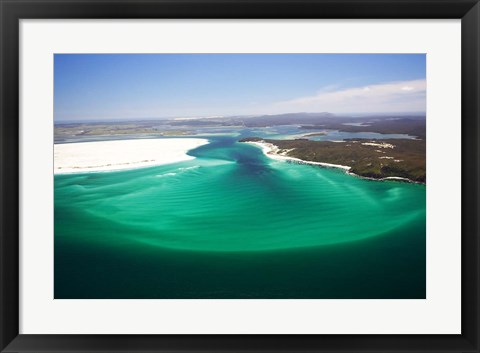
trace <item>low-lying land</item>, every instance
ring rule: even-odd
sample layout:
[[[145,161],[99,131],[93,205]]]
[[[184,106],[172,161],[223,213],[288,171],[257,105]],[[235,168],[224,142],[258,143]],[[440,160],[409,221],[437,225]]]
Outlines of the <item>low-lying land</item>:
[[[152,122],[127,123],[117,122],[119,123],[101,124],[90,123],[76,124],[59,124],[55,126],[55,131],[54,131],[56,139],[85,136],[126,135],[147,135],[170,136],[181,136],[190,135],[194,134],[190,130],[176,128],[172,129],[170,126]]]
[[[299,159],[303,161],[321,163],[351,167],[349,172],[365,177],[377,179],[390,178],[404,178],[412,181],[426,183],[426,165],[425,161],[426,149],[426,144],[424,140],[389,139],[382,140],[352,139],[341,142],[323,141],[313,141],[304,139],[290,140],[273,140],[254,137],[240,140],[240,142],[263,142],[277,146],[278,150],[272,152],[278,155]]]
[[[408,134],[425,140],[426,120],[424,115],[401,116],[397,117],[387,116],[353,117],[343,116],[338,116],[328,113],[295,113],[293,114],[286,114],[263,116],[249,118],[244,120],[245,126],[250,127],[262,127],[278,125],[300,124],[303,129],[323,130],[323,129],[343,131],[344,132],[373,132],[385,134]]]
[[[307,129],[326,129],[337,130],[345,132],[372,132],[384,134],[406,134],[417,137],[422,139],[426,138],[425,132],[426,132],[426,119],[410,118],[397,118],[399,119],[387,120],[389,119],[368,121],[361,125],[359,124],[352,124],[339,122],[332,118],[331,121],[325,122],[319,125],[315,124],[309,125],[303,125],[302,128]]]

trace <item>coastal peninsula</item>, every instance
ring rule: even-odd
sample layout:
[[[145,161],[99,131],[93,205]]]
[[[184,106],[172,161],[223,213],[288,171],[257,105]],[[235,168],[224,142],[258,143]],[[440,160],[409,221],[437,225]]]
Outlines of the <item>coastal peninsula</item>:
[[[254,143],[261,147],[266,155],[272,158],[290,160],[302,163],[315,164],[327,167],[339,167],[351,173],[364,177],[375,179],[403,179],[415,182],[426,183],[426,167],[425,158],[426,144],[424,140],[387,139],[383,140],[353,139],[335,142],[331,141],[314,141],[305,139],[287,140],[275,140],[253,137],[240,140],[240,142]]]

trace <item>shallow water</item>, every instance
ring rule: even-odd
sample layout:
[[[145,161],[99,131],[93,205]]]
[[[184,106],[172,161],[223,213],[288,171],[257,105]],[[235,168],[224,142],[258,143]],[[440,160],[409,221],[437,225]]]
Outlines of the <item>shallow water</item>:
[[[257,147],[235,141],[251,131],[240,131],[240,136],[210,136],[211,143],[189,152],[197,159],[169,165],[117,172],[64,175],[55,175],[55,298],[425,298],[425,186],[407,183],[371,181],[348,175],[340,170],[288,163],[269,159]]]

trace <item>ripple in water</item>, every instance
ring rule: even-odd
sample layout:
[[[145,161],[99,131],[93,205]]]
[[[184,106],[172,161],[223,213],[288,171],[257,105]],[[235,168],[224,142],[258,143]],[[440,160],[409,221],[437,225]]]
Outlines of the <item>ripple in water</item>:
[[[197,159],[170,165],[118,172],[55,176],[55,192],[56,226],[61,221],[59,215],[65,212],[81,214],[88,219],[88,225],[76,224],[73,231],[63,232],[62,236],[84,236],[88,238],[92,227],[97,224],[103,229],[116,229],[111,232],[106,231],[97,241],[103,241],[138,244],[169,249],[224,252],[267,251],[322,246],[350,242],[383,235],[413,222],[425,221],[425,186],[404,183],[370,181],[350,176],[341,171],[306,165],[291,164],[267,159],[257,147],[235,142],[234,138],[214,137],[211,143],[190,152]],[[72,221],[67,218],[61,222]]]

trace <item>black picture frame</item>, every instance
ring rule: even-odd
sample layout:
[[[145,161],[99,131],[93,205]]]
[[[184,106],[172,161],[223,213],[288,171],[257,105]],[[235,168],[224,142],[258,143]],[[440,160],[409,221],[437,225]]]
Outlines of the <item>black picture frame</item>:
[[[1,59],[0,182],[1,268],[0,287],[0,352],[218,352],[454,352],[479,352],[479,244],[478,240],[479,144],[480,137],[479,128],[479,53],[480,6],[478,0],[232,0],[27,0],[0,0],[1,24]],[[233,19],[238,18],[296,18],[300,19],[323,18],[344,18],[396,19],[401,18],[444,19],[448,18],[461,19],[462,113],[462,283],[462,333],[458,335],[76,335],[31,335],[19,334],[19,19],[65,19],[88,18],[92,19],[213,18]]]

